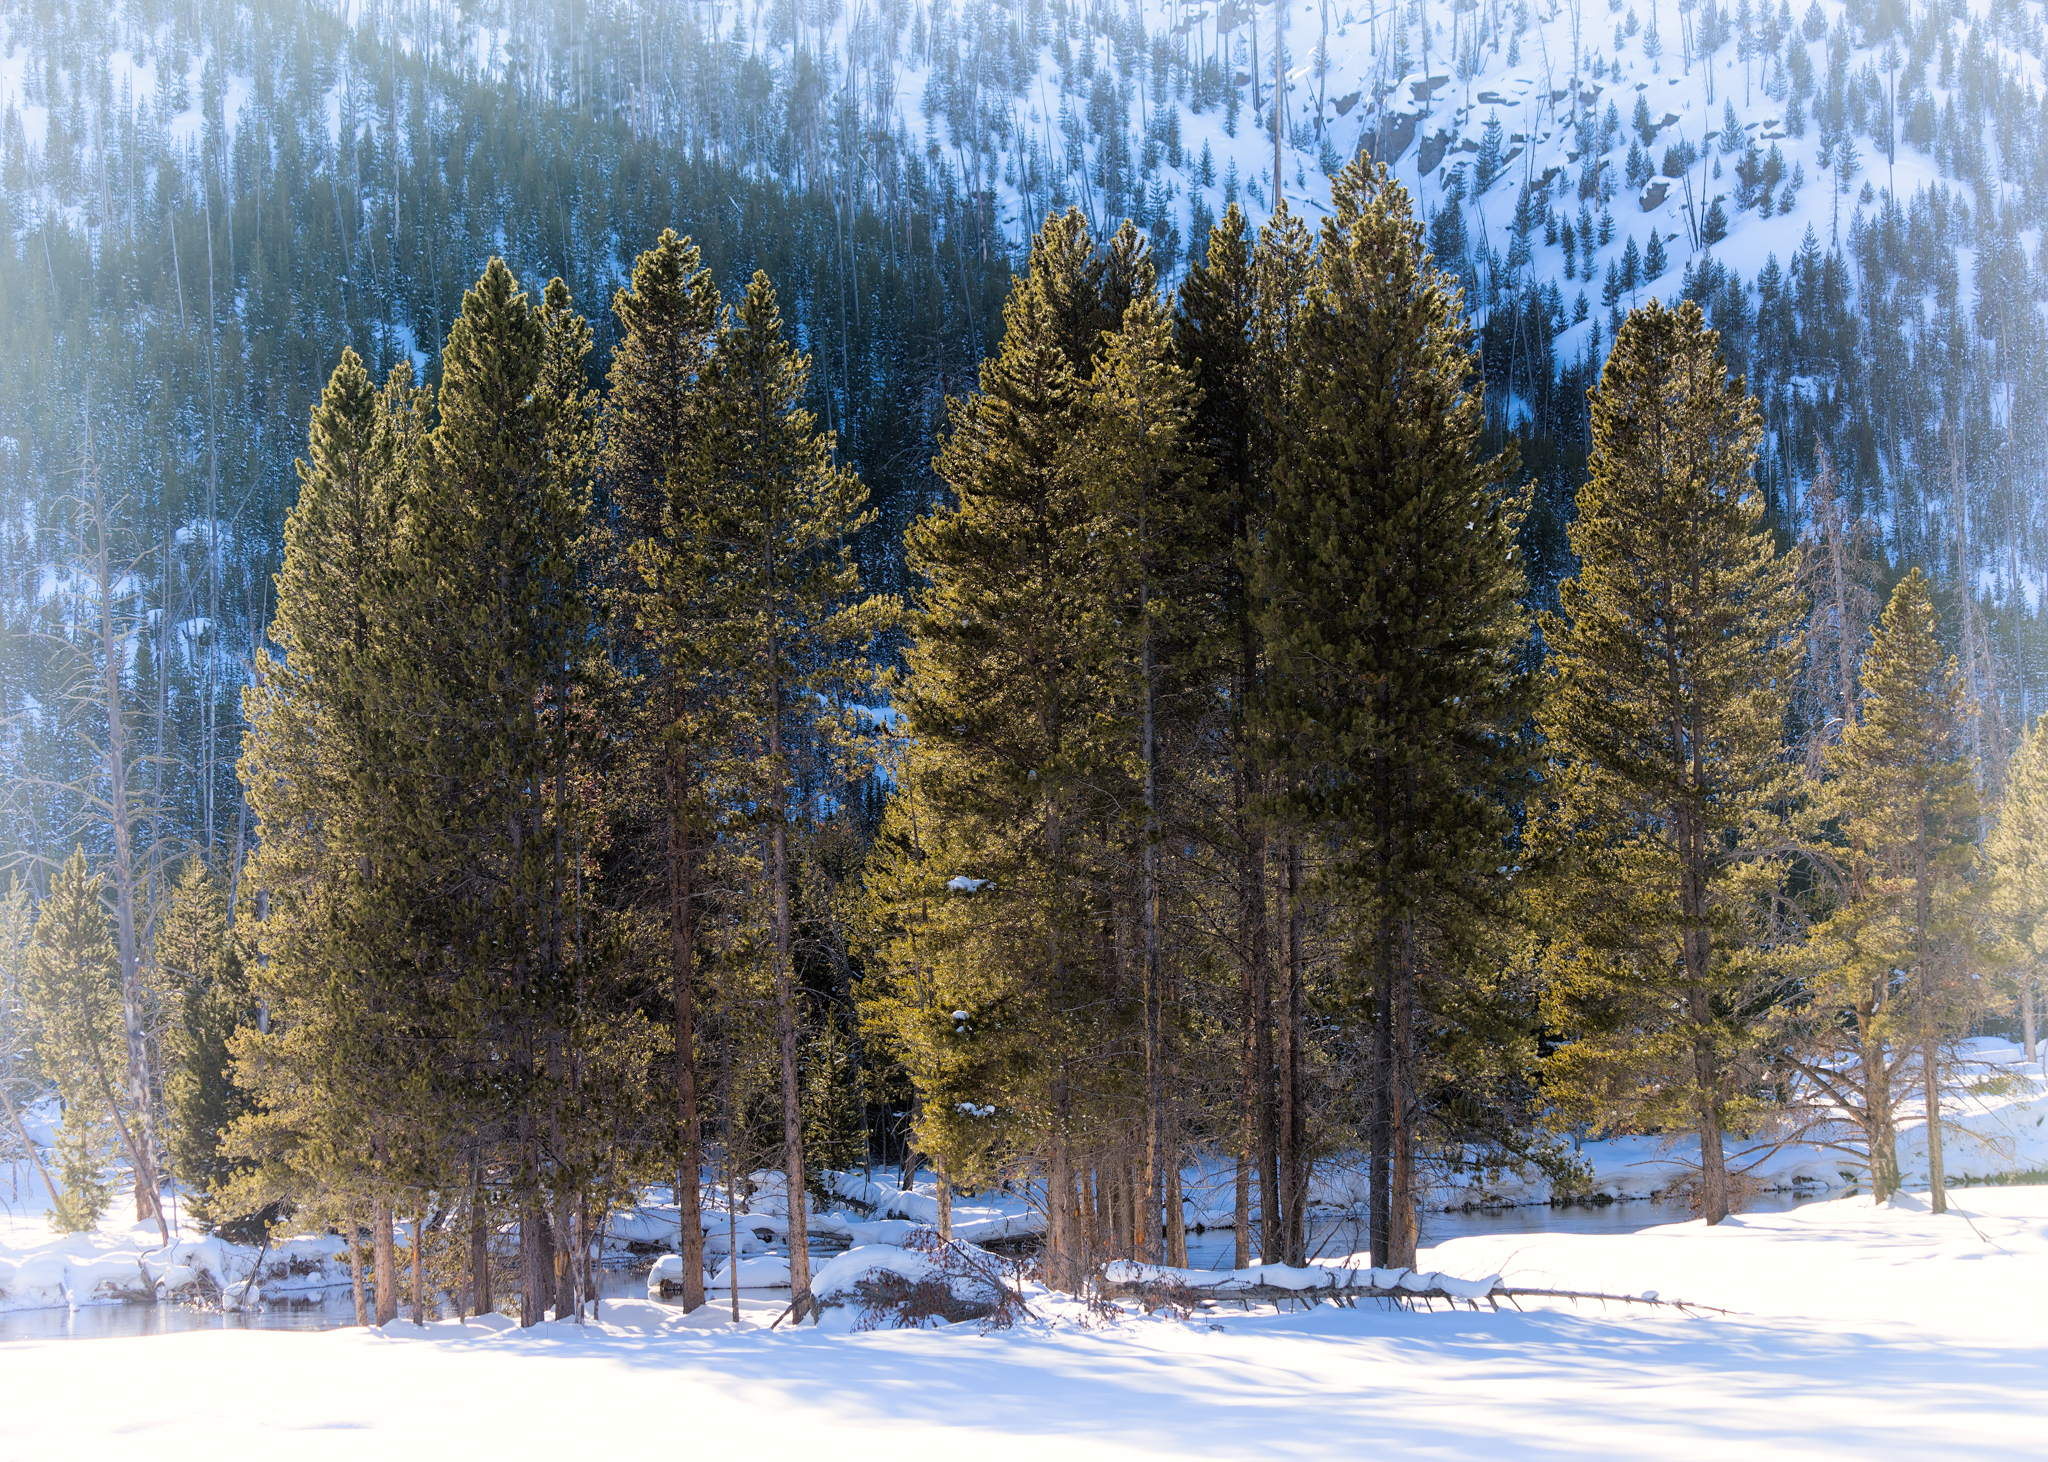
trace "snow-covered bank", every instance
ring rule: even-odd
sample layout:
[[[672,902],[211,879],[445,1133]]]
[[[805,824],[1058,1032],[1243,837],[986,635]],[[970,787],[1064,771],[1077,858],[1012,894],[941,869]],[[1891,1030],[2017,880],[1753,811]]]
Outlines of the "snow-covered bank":
[[[1067,1318],[984,1335],[976,1326],[859,1334],[765,1328],[776,1307],[750,1304],[738,1328],[716,1307],[689,1318],[650,1302],[610,1302],[603,1325],[554,1324],[521,1334],[502,1321],[367,1333],[207,1333],[124,1341],[23,1342],[0,1347],[10,1405],[0,1409],[0,1458],[130,1456],[140,1434],[154,1457],[285,1451],[297,1458],[599,1454],[672,1447],[899,1461],[907,1449],[951,1448],[980,1458],[1285,1457],[1496,1458],[1633,1457],[2034,1458],[2048,1432],[2048,1345],[2039,1319],[2048,1300],[2048,1188],[2005,1188],[1962,1195],[1969,1215],[1932,1216],[1920,1200],[1881,1209],[1852,1198],[1708,1229],[1696,1222],[1585,1244],[1549,1237],[1485,1253],[1487,1241],[1459,1239],[1423,1256],[1432,1269],[1659,1291],[1745,1311],[1722,1319],[1553,1306],[1527,1313],[1320,1308],[1306,1313],[1226,1312],[1186,1322],[1131,1316],[1096,1329],[1040,1296],[1035,1307]]]

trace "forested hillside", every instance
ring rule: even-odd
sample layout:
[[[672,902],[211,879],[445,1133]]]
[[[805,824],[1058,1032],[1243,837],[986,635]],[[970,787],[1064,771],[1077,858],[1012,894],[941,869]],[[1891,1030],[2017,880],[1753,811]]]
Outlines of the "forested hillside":
[[[1317,1165],[1364,1154],[1374,1254],[1409,1264],[1430,1185],[1523,1165],[1570,1187],[1586,1132],[1692,1133],[1709,1217],[1740,1199],[1720,1152],[1735,1133],[1849,1142],[1881,1189],[1898,1185],[1898,1114],[1937,1099],[1956,1039],[2034,1020],[2040,785],[2048,413],[2048,98],[2038,0],[1656,5],[1070,3],[142,4],[7,4],[0,76],[0,667],[7,1083],[65,1098],[65,1222],[105,1204],[105,1164],[169,1165],[223,1223],[287,1214],[370,1236],[378,1313],[392,1306],[394,1214],[435,1214],[441,1281],[487,1303],[500,1234],[516,1233],[524,1314],[577,1298],[568,1246],[649,1181],[673,1181],[687,1286],[700,1286],[696,1189],[772,1161],[794,1191],[879,1154],[933,1163],[944,1192],[1018,1182],[1040,1195],[1048,1269],[1075,1288],[1104,1254],[1174,1256],[1184,1158],[1230,1172],[1240,1253],[1301,1258]],[[791,1282],[804,1295],[803,1204],[789,1204]]]

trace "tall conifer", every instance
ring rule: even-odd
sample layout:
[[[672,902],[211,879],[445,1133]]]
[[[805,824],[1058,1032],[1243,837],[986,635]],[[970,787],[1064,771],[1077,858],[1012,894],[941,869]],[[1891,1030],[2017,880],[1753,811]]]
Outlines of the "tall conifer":
[[[1702,1147],[1701,1208],[1711,1223],[1730,1212],[1722,1133],[1746,1118],[1733,1073],[1759,1042],[1763,1010],[1743,948],[1775,873],[1762,851],[1783,843],[1776,828],[1791,789],[1783,742],[1785,708],[1798,663],[1796,564],[1776,549],[1750,474],[1760,433],[1756,404],[1727,368],[1696,304],[1668,311],[1655,302],[1627,317],[1592,400],[1593,460],[1569,539],[1582,567],[1560,590],[1561,610],[1542,621],[1551,656],[1541,727],[1549,748],[1544,825],[1563,864],[1539,899],[1551,975],[1546,1010],[1565,1042],[1550,1060],[1551,1090],[1564,1107],[1592,1121],[1692,1126]]]
[[[1336,215],[1324,224],[1310,291],[1292,340],[1298,363],[1293,410],[1278,442],[1272,520],[1259,567],[1263,625],[1272,661],[1262,711],[1291,781],[1283,804],[1336,848],[1335,880],[1360,921],[1376,1026],[1371,1140],[1374,1262],[1412,1265],[1416,1246],[1418,1084],[1415,1047],[1433,975],[1447,982],[1464,958],[1464,911],[1484,909],[1504,891],[1515,729],[1523,713],[1521,577],[1513,558],[1520,503],[1500,482],[1507,464],[1481,452],[1482,406],[1471,337],[1453,280],[1430,268],[1407,195],[1383,168],[1355,162],[1335,181]]]
[[[624,332],[612,360],[603,418],[602,476],[612,515],[600,553],[628,642],[624,659],[648,679],[645,711],[663,798],[664,888],[669,935],[678,1153],[679,1248],[685,1311],[702,1303],[703,1244],[698,1191],[702,1157],[695,1047],[696,965],[701,847],[712,821],[703,781],[717,743],[698,636],[712,603],[712,586],[701,579],[693,545],[673,538],[692,521],[689,509],[670,511],[670,493],[691,486],[689,475],[669,470],[684,455],[699,408],[698,383],[709,362],[711,338],[717,323],[718,293],[693,242],[665,229],[654,247],[637,257],[630,288],[615,295],[613,309]]]
[[[1954,1034],[1963,992],[1962,963],[1976,892],[1972,885],[1979,811],[1966,733],[1970,707],[1960,668],[1941,648],[1929,583],[1916,567],[1896,586],[1863,658],[1858,719],[1824,755],[1830,777],[1825,802],[1848,843],[1840,858],[1845,876],[1842,906],[1814,932],[1826,956],[1820,986],[1855,1022],[1853,1058],[1863,1088],[1843,1104],[1864,1120],[1873,1186],[1881,1199],[1899,1187],[1898,1163],[1892,1143],[1894,1074],[1902,1047],[1917,1054],[1927,1132],[1932,1205],[1944,1212],[1939,1080],[1942,1042]]]
[[[810,363],[786,339],[773,285],[758,271],[737,305],[720,322],[701,402],[681,454],[672,465],[666,506],[668,542],[687,546],[691,559],[673,571],[698,577],[710,594],[698,626],[699,648],[737,748],[714,769],[760,835],[773,954],[793,1299],[799,1318],[811,1307],[806,1239],[799,998],[791,910],[791,826],[828,793],[838,795],[836,732],[849,704],[871,680],[874,638],[889,620],[887,603],[864,596],[849,544],[869,519],[861,480],[835,462],[835,441],[802,406]]]

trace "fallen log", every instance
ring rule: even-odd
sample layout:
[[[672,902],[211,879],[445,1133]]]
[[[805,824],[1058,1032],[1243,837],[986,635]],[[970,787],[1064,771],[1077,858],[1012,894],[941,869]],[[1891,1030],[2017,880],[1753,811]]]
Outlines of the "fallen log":
[[[1477,1309],[1483,1300],[1497,1311],[1503,1299],[1517,1307],[1522,1298],[1614,1303],[1676,1309],[1682,1313],[1729,1314],[1733,1311],[1692,1301],[1663,1299],[1654,1290],[1637,1295],[1508,1285],[1495,1275],[1472,1281],[1434,1272],[1267,1265],[1239,1271],[1197,1271],[1117,1261],[1104,1267],[1096,1291],[1107,1298],[1132,1298],[1153,1305],[1191,1306],[1216,1301],[1236,1301],[1247,1310],[1254,1303],[1288,1306],[1330,1300],[1353,1307],[1361,1298],[1429,1306],[1436,1299]]]

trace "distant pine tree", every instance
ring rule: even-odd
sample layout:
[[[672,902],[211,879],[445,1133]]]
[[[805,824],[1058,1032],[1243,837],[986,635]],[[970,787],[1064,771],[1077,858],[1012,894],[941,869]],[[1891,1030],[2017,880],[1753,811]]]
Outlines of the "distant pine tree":
[[[192,1192],[192,1211],[204,1225],[221,1225],[231,1238],[248,1239],[251,1230],[220,1211],[215,1199],[241,1165],[222,1154],[222,1140],[233,1122],[253,1109],[249,1093],[233,1081],[233,1042],[240,1029],[255,1022],[249,986],[228,916],[225,893],[200,861],[192,858],[172,888],[154,939],[155,964],[179,1013],[173,1063],[166,1063],[167,1098],[171,1116],[166,1135],[173,1172]]]
[[[65,1114],[56,1139],[63,1183],[48,1213],[51,1224],[62,1232],[92,1231],[111,1203],[112,1186],[104,1174],[115,1154],[130,1143],[130,1123],[122,1098],[126,1071],[116,950],[101,878],[90,870],[81,847],[64,864],[39,906],[24,984],[25,1007],[37,1033],[37,1060],[54,1081]]]

